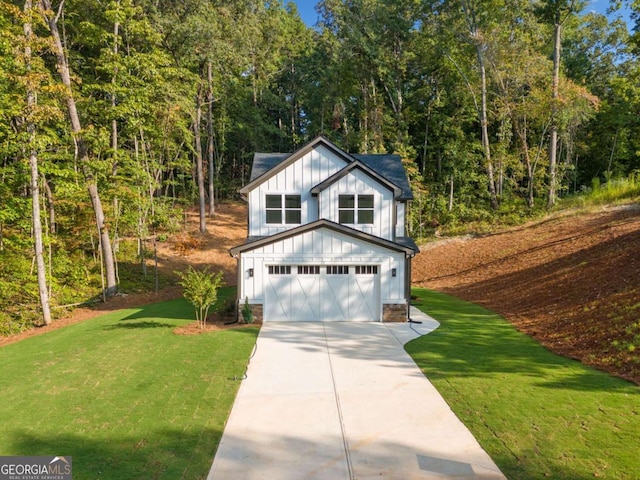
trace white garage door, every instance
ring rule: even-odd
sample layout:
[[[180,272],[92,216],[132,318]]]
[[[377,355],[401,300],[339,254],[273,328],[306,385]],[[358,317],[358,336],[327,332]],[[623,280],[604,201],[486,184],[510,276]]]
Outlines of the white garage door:
[[[380,284],[377,265],[330,265],[326,266],[312,265],[293,266],[289,265],[269,265],[265,273],[265,321],[380,321]]]

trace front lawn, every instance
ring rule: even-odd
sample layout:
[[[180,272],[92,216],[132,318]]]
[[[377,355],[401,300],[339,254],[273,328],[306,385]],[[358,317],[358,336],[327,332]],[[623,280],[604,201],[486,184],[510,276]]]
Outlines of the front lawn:
[[[193,479],[206,477],[239,385],[257,336],[258,327],[250,327],[189,336],[175,335],[173,329],[194,320],[193,307],[181,299],[112,313],[0,348],[0,455],[72,455],[74,479]],[[222,289],[221,300],[233,293],[231,289]]]
[[[577,480],[591,478],[640,479],[640,460],[638,456],[640,441],[640,387],[554,354],[519,332],[503,318],[476,305],[443,294],[415,288],[413,293],[418,296],[416,306],[429,314],[442,324],[435,332],[408,343],[407,350],[448,403],[510,480],[544,478]]]

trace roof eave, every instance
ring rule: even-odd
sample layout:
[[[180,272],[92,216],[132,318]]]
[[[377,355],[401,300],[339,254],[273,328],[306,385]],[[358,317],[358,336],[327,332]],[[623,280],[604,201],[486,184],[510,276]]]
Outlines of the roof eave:
[[[409,256],[414,256],[417,252],[413,248],[360,231],[331,221],[326,219],[320,219],[310,223],[294,228],[266,237],[251,241],[229,249],[231,256],[236,257],[244,251],[250,250],[298,235],[303,233],[321,228],[327,228],[347,235],[353,237],[397,251],[402,251]]]
[[[335,153],[346,162],[349,163],[356,161],[353,157],[335,145],[324,136],[320,135],[290,155],[281,162],[252,181],[239,190],[240,195],[247,194],[257,186],[286,168],[294,161],[308,153],[321,144]]]

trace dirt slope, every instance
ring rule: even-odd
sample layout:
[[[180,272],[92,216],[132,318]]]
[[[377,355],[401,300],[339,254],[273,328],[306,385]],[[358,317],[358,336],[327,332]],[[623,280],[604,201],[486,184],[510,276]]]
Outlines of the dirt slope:
[[[503,315],[519,329],[535,338],[553,351],[615,374],[640,384],[640,205],[634,205],[586,214],[567,214],[488,236],[445,240],[422,246],[422,252],[413,260],[413,285],[436,289],[482,305]]]

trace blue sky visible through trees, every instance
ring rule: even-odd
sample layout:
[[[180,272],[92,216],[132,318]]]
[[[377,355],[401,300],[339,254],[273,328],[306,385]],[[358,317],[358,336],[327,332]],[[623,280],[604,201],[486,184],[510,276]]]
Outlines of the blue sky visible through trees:
[[[317,23],[319,16],[316,10],[316,6],[317,2],[313,0],[295,0],[294,2],[297,6],[302,19],[307,26],[313,26]],[[609,0],[592,0],[582,13],[586,13],[593,11],[606,15],[609,4]],[[622,9],[611,16],[612,19],[618,16],[622,16],[626,21],[631,29],[629,6],[623,5]]]

